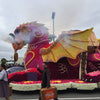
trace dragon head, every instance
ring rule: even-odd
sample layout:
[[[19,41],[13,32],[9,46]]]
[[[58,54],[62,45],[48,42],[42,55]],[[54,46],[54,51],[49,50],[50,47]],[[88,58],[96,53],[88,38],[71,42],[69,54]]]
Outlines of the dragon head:
[[[16,51],[22,48],[24,45],[29,44],[36,44],[38,41],[38,43],[42,41],[48,41],[48,29],[42,24],[35,22],[30,22],[32,23],[27,23],[23,24],[16,28],[14,32],[15,36],[15,39],[13,40],[15,40],[13,44],[13,47],[15,50]]]

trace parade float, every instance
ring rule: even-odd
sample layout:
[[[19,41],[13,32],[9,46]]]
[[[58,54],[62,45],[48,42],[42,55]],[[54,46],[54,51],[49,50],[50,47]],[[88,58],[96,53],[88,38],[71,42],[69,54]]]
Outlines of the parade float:
[[[65,90],[68,88],[74,88],[82,90],[92,90],[96,88],[100,88],[100,69],[99,65],[100,60],[99,43],[95,36],[94,31],[93,33],[93,28],[82,31],[79,30],[63,31],[55,41],[50,44],[49,45],[48,35],[49,37],[48,29],[42,24],[35,22],[30,22],[32,23],[27,23],[21,25],[15,29],[14,34],[10,34],[13,38],[14,39],[12,45],[14,49],[15,53],[14,56],[14,60],[17,61],[18,57],[17,50],[22,49],[28,43],[28,47],[25,56],[25,69],[26,70],[12,73],[11,72],[8,76],[9,82],[12,87],[13,90],[23,91],[27,91],[40,90],[41,86],[41,82],[42,76],[37,70],[37,65],[39,64],[40,69],[43,69],[43,65],[42,67],[43,62],[48,62],[48,66],[50,70],[51,86],[56,86],[58,90]]]

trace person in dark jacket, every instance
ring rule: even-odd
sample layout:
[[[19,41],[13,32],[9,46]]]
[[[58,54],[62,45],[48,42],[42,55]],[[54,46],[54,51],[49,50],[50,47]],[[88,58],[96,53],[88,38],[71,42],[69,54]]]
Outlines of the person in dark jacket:
[[[41,88],[43,88],[48,87],[46,88],[50,87],[50,72],[47,66],[47,63],[43,63],[44,70],[42,70],[38,67],[40,66],[37,66],[37,70],[41,73],[43,74],[42,77],[42,81]]]
[[[49,88],[50,86],[50,72],[47,66],[47,63],[43,63],[44,70],[42,70],[38,67],[40,66],[38,64],[37,69],[41,74],[42,72],[42,81],[41,88],[47,88],[45,87]],[[41,100],[41,97],[39,93],[39,100]]]
[[[37,69],[40,73],[44,74],[42,76],[42,81],[41,88],[47,88],[45,87],[49,88],[50,86],[50,72],[48,68],[48,63],[46,62],[43,63],[44,70],[42,70],[38,67],[40,66],[38,64]],[[41,97],[39,95],[39,100],[41,100]],[[54,100],[58,100],[56,97]]]

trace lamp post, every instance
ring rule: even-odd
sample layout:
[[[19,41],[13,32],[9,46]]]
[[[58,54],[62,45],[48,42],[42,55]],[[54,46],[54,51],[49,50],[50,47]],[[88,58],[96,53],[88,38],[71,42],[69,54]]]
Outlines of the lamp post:
[[[52,12],[52,16],[53,24],[53,42],[55,38],[54,29],[54,22],[55,16],[55,12]]]

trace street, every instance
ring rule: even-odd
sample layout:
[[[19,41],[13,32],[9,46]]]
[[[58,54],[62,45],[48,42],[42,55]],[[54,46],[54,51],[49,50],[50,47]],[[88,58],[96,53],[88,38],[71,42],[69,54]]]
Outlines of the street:
[[[96,89],[92,91],[84,91],[86,90],[82,91],[74,89],[69,89],[65,91],[58,91],[58,99],[61,100],[100,100],[100,89]],[[38,100],[39,95],[39,91],[24,92],[13,91],[13,93],[11,97],[11,100]],[[0,100],[6,100],[4,98],[0,98]]]

